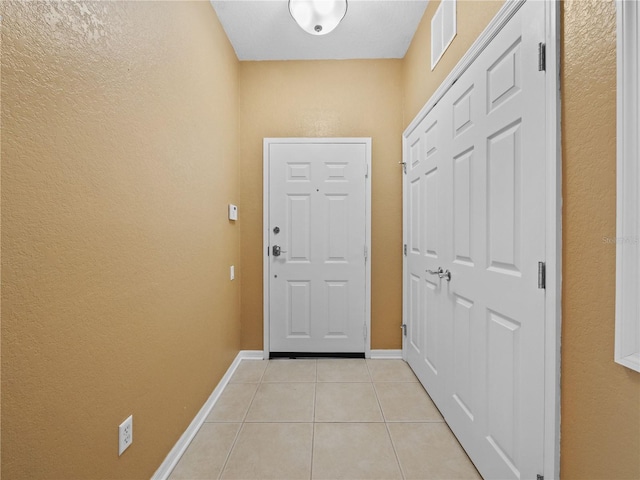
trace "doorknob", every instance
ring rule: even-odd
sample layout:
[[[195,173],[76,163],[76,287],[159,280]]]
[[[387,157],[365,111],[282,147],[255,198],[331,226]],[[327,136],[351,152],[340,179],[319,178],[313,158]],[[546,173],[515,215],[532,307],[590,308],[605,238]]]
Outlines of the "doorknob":
[[[438,269],[437,270],[433,270],[427,269],[426,272],[431,275],[436,275],[440,278],[444,278],[448,281],[452,280],[451,279],[451,273],[448,269],[443,271],[442,267],[438,267]]]
[[[281,253],[288,253],[285,251],[280,249],[282,248],[278,245],[273,245],[272,250],[272,255],[275,257],[277,257],[281,255]]]

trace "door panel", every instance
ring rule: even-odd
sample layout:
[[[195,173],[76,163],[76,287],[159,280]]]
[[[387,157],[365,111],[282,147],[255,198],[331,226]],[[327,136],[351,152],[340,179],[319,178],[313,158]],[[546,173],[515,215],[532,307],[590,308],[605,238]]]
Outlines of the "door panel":
[[[487,161],[488,179],[487,179],[488,223],[487,235],[489,247],[489,270],[520,276],[521,254],[521,194],[522,180],[521,173],[521,119],[517,119],[514,124],[508,126],[488,138]]]
[[[473,322],[474,302],[455,294],[453,321],[452,378],[451,395],[462,411],[473,421],[477,411],[476,402],[472,388],[472,378],[473,368],[472,363],[474,359],[472,339],[474,339]]]
[[[405,219],[409,245],[405,275],[405,293],[411,313],[404,318],[408,327],[405,356],[484,478],[514,479],[535,477],[543,467],[544,369],[544,290],[537,289],[537,264],[545,259],[545,73],[537,70],[537,43],[544,40],[544,2],[527,1],[405,140],[409,159],[406,180]],[[451,282],[425,272],[439,267],[452,271]],[[425,250],[416,247],[415,228],[420,228]],[[422,343],[416,343],[414,331],[423,332]],[[421,291],[414,286],[420,279],[425,287]],[[415,201],[421,195],[424,203]]]
[[[309,338],[311,333],[311,302],[310,281],[287,281],[287,300],[284,306],[286,310],[285,315],[287,319],[287,338]]]
[[[276,245],[281,247],[281,256],[275,256],[271,250],[268,258],[269,318],[269,343],[271,352],[365,352],[366,277],[365,260],[366,230],[366,198],[367,146],[363,143],[319,143],[274,142],[268,144],[268,227],[270,247]]]
[[[408,237],[408,252],[407,273],[411,287],[408,291],[410,310],[410,316],[404,320],[407,327],[407,335],[410,340],[407,350],[407,356],[413,369],[435,399],[444,395],[444,368],[442,358],[448,347],[444,341],[448,336],[447,331],[450,327],[443,312],[447,307],[442,298],[442,286],[437,276],[425,273],[429,270],[435,271],[440,263],[445,247],[444,239],[440,233],[446,228],[445,222],[446,214],[443,210],[442,197],[444,191],[441,185],[444,169],[441,135],[446,122],[435,114],[433,121],[426,122],[410,136],[407,142],[410,146],[407,172],[409,191],[405,202]]]
[[[441,306],[440,298],[438,294],[439,289],[437,284],[427,280],[424,282],[425,290],[425,295],[424,295],[426,307],[424,316],[421,320],[425,323],[424,360],[432,375],[437,376],[439,375],[440,362],[442,353],[439,347],[439,341],[443,338],[442,331],[440,327],[440,314]]]
[[[454,157],[453,200],[453,223],[454,227],[453,240],[454,262],[463,265],[473,266],[473,259],[471,250],[474,245],[473,230],[472,220],[474,216],[473,192],[471,188],[473,179],[474,155],[474,149],[472,147],[467,150]]]
[[[431,227],[437,224],[440,212],[439,207],[439,186],[440,176],[437,166],[426,172],[423,182],[424,186],[424,206],[423,210],[424,214],[422,225],[425,250],[425,255],[434,259],[438,259],[439,245],[438,230]]]
[[[286,225],[289,238],[288,246],[289,262],[304,263],[310,263],[310,259],[311,245],[310,241],[311,237],[311,225],[310,221],[311,209],[311,199],[310,195],[300,195],[288,194],[286,197],[288,202],[287,205],[288,217]]]

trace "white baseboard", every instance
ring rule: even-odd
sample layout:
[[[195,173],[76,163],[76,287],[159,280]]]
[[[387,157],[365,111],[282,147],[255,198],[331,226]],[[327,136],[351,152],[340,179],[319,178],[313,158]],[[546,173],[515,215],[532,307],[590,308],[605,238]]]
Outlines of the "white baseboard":
[[[260,360],[265,359],[264,356],[264,351],[262,350],[244,350],[239,352],[239,355],[242,355],[242,359],[249,360]]]
[[[173,470],[204,422],[218,400],[242,360],[262,360],[264,355],[262,351],[240,351],[210,396],[157,470],[151,478],[151,480],[166,480]]]
[[[378,350],[371,350],[371,359],[402,359],[402,350],[400,349],[397,350],[393,349],[382,349]]]

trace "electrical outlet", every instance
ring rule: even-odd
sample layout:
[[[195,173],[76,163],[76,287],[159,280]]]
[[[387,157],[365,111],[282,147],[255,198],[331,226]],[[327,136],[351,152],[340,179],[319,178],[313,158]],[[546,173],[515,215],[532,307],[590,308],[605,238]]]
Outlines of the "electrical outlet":
[[[133,429],[132,419],[132,415],[119,425],[119,456],[132,444],[133,438],[132,427]]]

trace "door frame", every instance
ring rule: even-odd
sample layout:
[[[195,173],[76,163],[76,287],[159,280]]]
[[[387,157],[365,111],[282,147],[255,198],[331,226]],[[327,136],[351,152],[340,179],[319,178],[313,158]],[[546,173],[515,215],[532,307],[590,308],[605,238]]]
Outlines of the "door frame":
[[[367,251],[367,258],[365,262],[365,322],[366,326],[365,349],[365,358],[371,358],[371,265],[372,261],[371,240],[371,211],[372,141],[371,137],[324,137],[320,138],[308,137],[285,137],[281,138],[263,138],[263,145],[263,359],[269,359],[270,355],[270,293],[269,289],[270,267],[269,199],[270,193],[269,152],[269,146],[275,144],[365,144],[367,173],[365,177],[365,244]]]
[[[561,105],[559,72],[560,68],[560,3],[555,0],[543,0],[545,4],[546,84],[546,129],[548,141],[546,147],[546,234],[545,238],[546,260],[544,400],[544,417],[543,476],[548,479],[558,479],[560,474],[560,371],[562,272],[562,208]],[[407,162],[407,138],[432,109],[527,0],[507,1],[403,132],[403,162]],[[408,244],[407,220],[406,175],[403,175],[403,244]],[[408,310],[405,276],[407,269],[407,257],[403,255],[403,324],[405,324]],[[405,360],[407,344],[404,335],[402,353]]]

